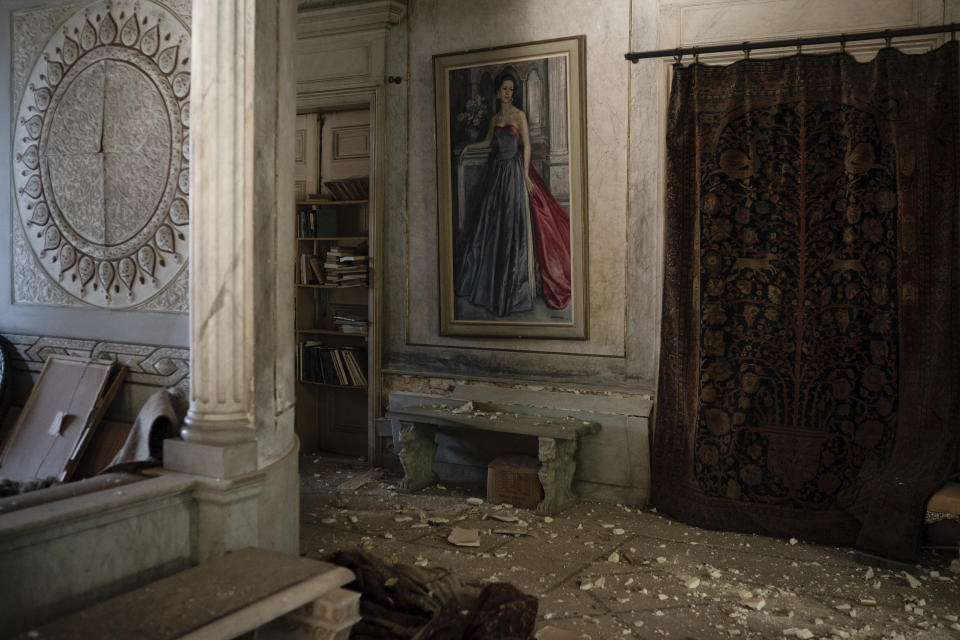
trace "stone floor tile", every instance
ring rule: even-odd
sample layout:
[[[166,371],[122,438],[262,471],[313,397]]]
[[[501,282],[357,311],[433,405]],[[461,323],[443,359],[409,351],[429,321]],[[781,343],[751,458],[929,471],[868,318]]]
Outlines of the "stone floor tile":
[[[609,612],[602,602],[590,591],[581,590],[575,580],[570,580],[554,588],[541,596],[539,606],[539,617],[546,619],[566,617],[574,615],[607,616]]]
[[[537,628],[540,629],[545,626],[551,626],[577,633],[581,640],[615,640],[619,638],[642,638],[647,637],[639,634],[640,630],[634,627],[630,621],[624,620],[617,616],[606,615],[598,616],[586,614],[540,621]]]

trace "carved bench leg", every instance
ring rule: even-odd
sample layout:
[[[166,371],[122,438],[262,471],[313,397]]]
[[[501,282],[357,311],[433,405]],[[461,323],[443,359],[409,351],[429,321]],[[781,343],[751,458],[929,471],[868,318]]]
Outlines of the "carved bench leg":
[[[404,477],[400,484],[402,490],[415,491],[436,483],[438,477],[432,470],[432,461],[437,448],[435,440],[435,429],[429,426],[415,423],[400,422],[394,426],[394,446],[404,471]]]
[[[574,455],[577,447],[577,440],[560,440],[552,438],[539,437],[539,451],[540,467],[539,476],[544,492],[544,499],[537,505],[537,511],[549,515],[555,514],[573,505],[578,500],[572,489],[572,482],[576,464]]]
[[[348,640],[352,627],[361,620],[359,609],[360,593],[341,588],[334,588],[318,599],[285,616],[281,619],[259,630],[256,636],[257,640],[334,640]]]

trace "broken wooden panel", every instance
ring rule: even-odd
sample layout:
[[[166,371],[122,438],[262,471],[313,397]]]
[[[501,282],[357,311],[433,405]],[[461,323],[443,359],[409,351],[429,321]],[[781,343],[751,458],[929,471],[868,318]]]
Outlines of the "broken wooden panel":
[[[74,479],[91,478],[104,471],[127,440],[130,433],[132,425],[128,423],[109,420],[104,420],[96,427],[96,437],[92,439],[74,471]],[[2,475],[2,468],[0,468],[0,475]]]
[[[127,368],[114,362],[103,362],[52,355],[46,362],[40,376],[16,422],[0,458],[0,476],[17,481],[26,481],[55,476],[60,482],[69,480],[93,433],[120,387]]]

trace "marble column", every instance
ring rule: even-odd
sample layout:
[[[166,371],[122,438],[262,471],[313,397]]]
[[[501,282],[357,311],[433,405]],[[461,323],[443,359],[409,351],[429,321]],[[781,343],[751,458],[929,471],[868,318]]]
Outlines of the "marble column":
[[[285,0],[206,0],[194,4],[191,88],[191,208],[190,283],[191,373],[190,406],[180,439],[165,442],[165,468],[209,479],[199,498],[206,508],[237,511],[247,533],[239,535],[229,513],[204,518],[222,530],[200,535],[214,555],[243,543],[257,545],[263,533],[248,524],[252,513],[267,527],[276,516],[286,523],[295,521],[263,501],[297,503],[296,495],[288,496],[296,466],[292,389],[293,336],[291,310],[292,282],[287,269],[280,268],[292,250],[293,192],[292,152],[294,107],[292,49],[296,4]],[[281,479],[277,487],[266,486],[261,492],[251,488],[252,477],[270,485],[271,474]],[[283,473],[270,470],[283,460]],[[268,537],[284,537],[283,532],[272,532]]]
[[[547,63],[547,70],[549,129],[549,152],[545,162],[544,178],[554,197],[563,205],[568,205],[570,196],[569,155],[569,134],[567,124],[568,113],[567,104],[567,68],[568,60],[564,58],[548,58]],[[569,99],[577,99],[574,95]]]

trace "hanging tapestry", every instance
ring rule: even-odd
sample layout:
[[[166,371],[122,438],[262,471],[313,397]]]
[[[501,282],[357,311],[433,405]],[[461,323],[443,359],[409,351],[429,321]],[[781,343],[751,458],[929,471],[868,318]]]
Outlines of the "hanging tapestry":
[[[697,526],[797,537],[826,544],[854,545],[865,551],[910,562],[915,556],[926,501],[955,468],[960,419],[960,225],[958,221],[958,135],[957,42],[923,55],[907,55],[888,47],[867,64],[843,54],[743,61],[727,67],[695,65],[675,69],[668,123],[668,172],[661,358],[653,455],[653,502],[660,510]]]

